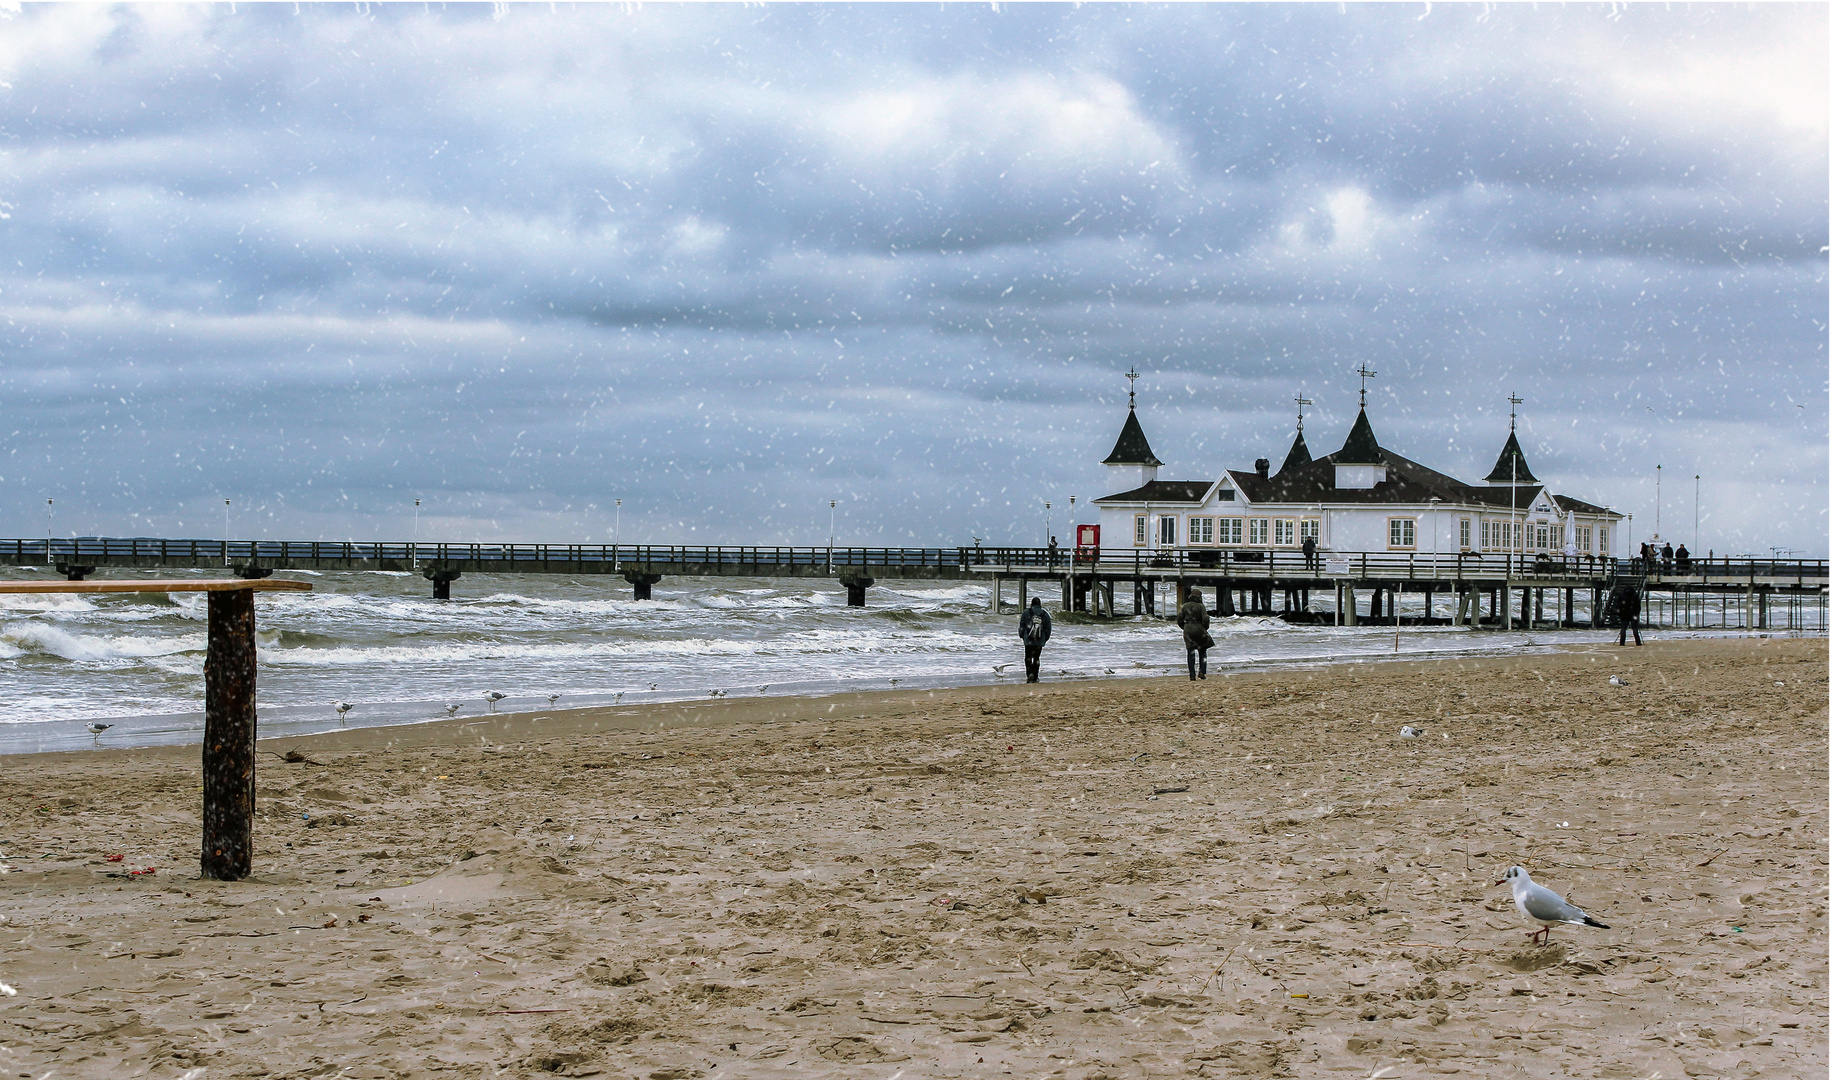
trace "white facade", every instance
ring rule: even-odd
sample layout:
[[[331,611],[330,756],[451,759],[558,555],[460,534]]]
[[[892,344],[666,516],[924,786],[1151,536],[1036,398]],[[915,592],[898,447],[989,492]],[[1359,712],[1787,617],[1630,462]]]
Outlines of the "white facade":
[[[1156,481],[1152,478],[1118,488],[1118,493],[1097,499],[1102,549],[1117,555],[1127,549],[1159,548],[1302,551],[1305,536],[1314,536],[1318,552],[1453,554],[1476,553],[1601,557],[1617,555],[1622,548],[1621,515],[1583,501],[1557,494],[1541,483],[1469,485],[1378,448],[1383,464],[1333,463],[1333,455],[1287,467],[1274,476],[1265,471],[1223,473],[1217,481]],[[1138,479],[1127,472],[1120,483]]]

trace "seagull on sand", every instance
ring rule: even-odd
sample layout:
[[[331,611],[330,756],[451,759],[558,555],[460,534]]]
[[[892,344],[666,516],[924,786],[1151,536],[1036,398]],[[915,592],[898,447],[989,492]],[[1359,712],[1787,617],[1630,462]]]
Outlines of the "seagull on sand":
[[[1533,882],[1523,867],[1515,865],[1510,868],[1498,884],[1510,883],[1515,904],[1522,915],[1541,924],[1541,929],[1531,935],[1532,939],[1547,944],[1550,929],[1559,923],[1608,929],[1607,924],[1600,923],[1553,891]]]
[[[1610,686],[1623,687],[1628,686],[1629,683],[1618,675],[1611,675],[1609,681]]]
[[[462,707],[461,703],[449,703],[444,706],[447,717],[453,717]]]
[[[1423,734],[1423,730],[1414,728],[1408,725],[1404,725],[1399,734],[1401,738],[1416,738]]]
[[[483,695],[485,699],[489,704],[491,711],[495,711],[496,703],[504,699],[507,695],[494,691],[490,691]]]
[[[726,696],[727,691],[720,689],[710,691],[710,696],[714,698],[721,698]]]
[[[354,706],[347,702],[336,702],[335,709],[339,716],[340,723],[346,718],[348,712],[352,710]]]
[[[87,730],[91,733],[95,741],[99,746],[99,736],[114,725],[105,723],[95,722],[87,724]]]

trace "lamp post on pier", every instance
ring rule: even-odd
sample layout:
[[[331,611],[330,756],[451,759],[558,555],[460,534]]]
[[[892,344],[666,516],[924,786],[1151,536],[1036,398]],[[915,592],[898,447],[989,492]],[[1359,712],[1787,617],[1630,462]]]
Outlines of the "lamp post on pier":
[[[410,557],[411,569],[417,569],[417,542],[421,499],[415,497],[414,504],[414,519],[412,539],[413,539]]]
[[[47,566],[52,562],[53,510],[54,499],[47,497],[47,526],[45,552]]]
[[[222,535],[223,553],[223,564],[226,568],[230,564],[228,544],[230,508],[231,500],[225,497],[224,502],[224,527]]]
[[[620,571],[620,510],[624,500],[618,497],[615,501],[615,523],[613,529],[613,570]]]
[[[829,503],[829,532],[828,555],[828,576],[832,574],[833,560],[833,552],[836,545],[836,499],[831,499]]]

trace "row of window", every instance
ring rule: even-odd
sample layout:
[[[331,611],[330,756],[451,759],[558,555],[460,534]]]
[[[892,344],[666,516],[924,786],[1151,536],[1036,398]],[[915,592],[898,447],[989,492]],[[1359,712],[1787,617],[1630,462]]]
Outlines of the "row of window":
[[[1214,517],[1190,516],[1186,544],[1195,545],[1299,546],[1304,540],[1320,538],[1320,519]],[[1566,526],[1561,524],[1499,520],[1481,520],[1479,550],[1559,552],[1565,550]],[[1580,553],[1607,554],[1608,527],[1574,526],[1572,547]],[[1388,519],[1388,548],[1401,550],[1416,549],[1417,518],[1396,517]],[[1158,518],[1156,543],[1160,546],[1178,546],[1179,518],[1165,515]],[[1134,519],[1134,546],[1149,546],[1149,517],[1138,514]],[[1462,550],[1473,550],[1473,519],[1458,518],[1459,545]]]
[[[1298,546],[1304,539],[1320,539],[1320,519],[1252,518],[1191,516],[1188,520],[1188,545],[1233,544]],[[1179,542],[1177,535],[1179,518],[1171,516],[1158,517],[1158,545],[1175,547]],[[1149,539],[1149,519],[1143,514],[1134,518],[1134,546],[1147,546]]]

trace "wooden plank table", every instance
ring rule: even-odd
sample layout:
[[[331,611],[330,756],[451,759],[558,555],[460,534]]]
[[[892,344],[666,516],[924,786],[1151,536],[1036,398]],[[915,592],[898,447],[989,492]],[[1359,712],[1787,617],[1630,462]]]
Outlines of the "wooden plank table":
[[[203,792],[201,866],[203,877],[234,881],[246,877],[251,870],[252,830],[255,805],[256,645],[253,593],[268,591],[310,591],[310,582],[283,579],[176,580],[0,581],[0,594],[45,593],[155,593],[204,592],[208,595],[208,632],[205,665],[205,726],[202,754]]]

